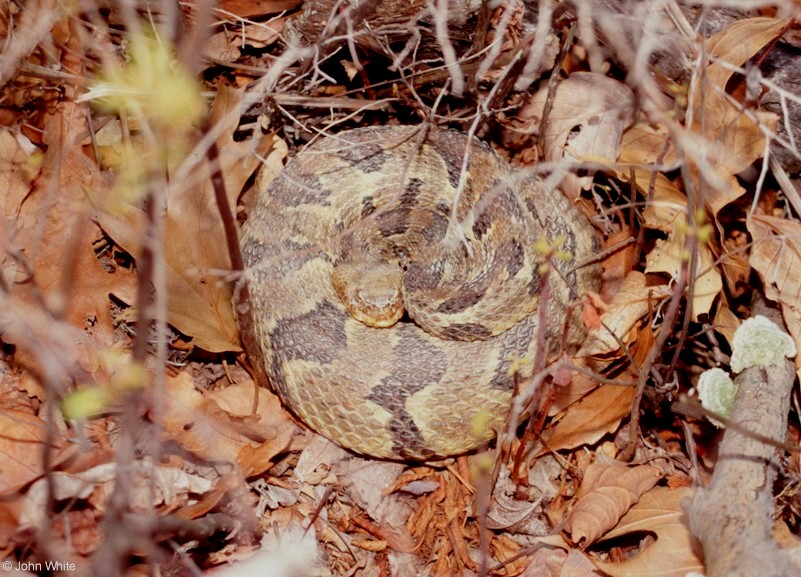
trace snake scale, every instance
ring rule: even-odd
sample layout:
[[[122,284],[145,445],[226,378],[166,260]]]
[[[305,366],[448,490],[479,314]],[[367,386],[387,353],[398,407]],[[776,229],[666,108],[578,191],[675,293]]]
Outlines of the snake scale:
[[[538,309],[545,278],[548,288],[545,335],[551,351],[558,349],[568,311],[568,344],[574,346],[584,335],[576,307],[569,307],[585,291],[599,288],[599,265],[576,266],[599,252],[599,242],[588,220],[558,190],[546,190],[540,180],[508,164],[485,143],[455,131],[405,126],[352,129],[316,141],[288,163],[266,190],[260,192],[242,233],[241,245],[250,292],[254,327],[270,382],[285,404],[311,428],[341,445],[369,456],[396,459],[428,459],[462,453],[490,440],[506,420],[515,386],[515,369],[521,380],[531,375],[531,364],[516,360],[533,358],[537,343]],[[553,267],[544,277],[542,238],[559,244],[567,257],[552,259]]]

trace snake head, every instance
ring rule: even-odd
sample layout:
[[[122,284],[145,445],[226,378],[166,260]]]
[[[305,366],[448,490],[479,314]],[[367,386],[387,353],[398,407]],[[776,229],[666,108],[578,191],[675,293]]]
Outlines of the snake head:
[[[342,262],[335,265],[332,277],[333,285],[341,301],[345,305],[352,317],[370,327],[383,328],[392,326],[398,322],[403,315],[404,309],[401,288],[403,277],[403,271],[397,262],[379,262],[371,260],[356,262]]]

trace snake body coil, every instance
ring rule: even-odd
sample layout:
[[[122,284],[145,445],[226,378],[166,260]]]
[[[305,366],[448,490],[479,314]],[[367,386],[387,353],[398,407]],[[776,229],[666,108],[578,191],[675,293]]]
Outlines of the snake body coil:
[[[599,266],[575,267],[598,251],[598,241],[585,217],[556,190],[545,190],[540,180],[512,167],[485,144],[457,132],[401,126],[356,129],[322,139],[291,160],[259,198],[243,230],[241,245],[250,289],[254,326],[271,384],[287,406],[312,428],[347,448],[375,457],[424,459],[461,453],[491,439],[508,414],[515,381],[511,368],[517,359],[534,358],[544,256],[535,247],[542,238],[560,242],[569,259],[553,259],[555,267],[548,276],[547,323],[544,333],[552,350],[558,346],[570,302],[599,285]],[[575,313],[569,320],[568,344],[578,343],[584,331]],[[530,375],[530,363],[517,363],[521,381]],[[461,171],[467,153],[467,171]]]

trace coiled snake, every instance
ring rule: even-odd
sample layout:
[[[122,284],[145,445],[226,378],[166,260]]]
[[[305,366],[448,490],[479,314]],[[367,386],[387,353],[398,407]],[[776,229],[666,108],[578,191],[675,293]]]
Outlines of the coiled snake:
[[[585,217],[557,190],[545,190],[540,180],[508,164],[482,142],[453,131],[398,126],[355,129],[324,138],[290,161],[266,190],[260,193],[242,234],[241,244],[250,291],[254,326],[270,382],[285,404],[313,429],[340,444],[361,453],[382,458],[425,459],[465,452],[492,438],[507,416],[515,384],[514,366],[520,380],[530,376],[531,364],[514,361],[533,357],[537,342],[538,307],[543,286],[543,251],[536,248],[543,238],[559,244],[569,259],[554,258],[548,282],[546,338],[552,351],[559,345],[568,308],[585,291],[599,288],[599,266],[576,267],[598,251],[598,241]],[[574,306],[567,335],[570,345],[580,341],[583,330]],[[467,171],[461,168],[467,153]]]

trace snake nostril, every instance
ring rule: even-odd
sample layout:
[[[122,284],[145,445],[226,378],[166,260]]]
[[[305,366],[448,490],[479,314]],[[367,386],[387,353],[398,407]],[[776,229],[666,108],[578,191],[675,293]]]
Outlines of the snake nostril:
[[[394,245],[394,252],[402,269],[407,270],[410,260],[410,254],[408,249],[404,246]]]

